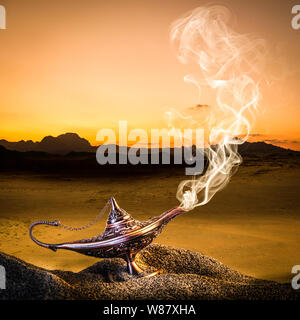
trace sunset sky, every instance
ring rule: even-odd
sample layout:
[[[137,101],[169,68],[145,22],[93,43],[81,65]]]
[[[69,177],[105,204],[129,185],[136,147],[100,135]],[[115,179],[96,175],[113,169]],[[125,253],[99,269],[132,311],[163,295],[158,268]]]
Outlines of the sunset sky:
[[[130,127],[151,129],[164,126],[164,112],[173,107],[182,112],[198,104],[207,104],[205,96],[199,99],[195,87],[183,81],[184,75],[193,72],[193,66],[184,65],[179,62],[170,43],[170,27],[172,22],[196,7],[211,3],[207,1],[185,0],[30,0],[0,0],[7,10],[7,30],[0,30],[0,138],[12,141],[23,140],[40,140],[47,135],[55,136],[67,132],[75,132],[96,145],[96,132],[102,128],[115,128],[120,120],[127,120]],[[270,69],[278,79],[270,88],[262,88],[262,98],[251,133],[251,140],[262,140],[300,151],[300,32],[291,28],[291,9],[298,1],[286,0],[224,0],[216,3],[225,5],[235,14],[235,23],[240,33],[252,33],[265,39],[273,53]]]

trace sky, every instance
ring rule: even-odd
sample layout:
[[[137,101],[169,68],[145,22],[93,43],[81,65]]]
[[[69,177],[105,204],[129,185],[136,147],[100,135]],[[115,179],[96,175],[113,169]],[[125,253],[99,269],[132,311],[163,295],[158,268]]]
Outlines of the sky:
[[[49,134],[55,136],[67,132],[75,132],[95,145],[98,130],[105,128],[117,128],[119,120],[127,120],[129,128],[160,128],[165,126],[164,113],[171,108],[184,112],[199,104],[211,104],[207,95],[200,96],[194,86],[183,81],[185,75],[194,71],[195,66],[180,64],[170,42],[170,25],[188,11],[213,2],[190,0],[46,0],[0,0],[0,4],[5,6],[7,14],[7,30],[0,30],[0,138],[11,141],[26,140],[38,141]],[[268,57],[269,67],[266,77],[276,78],[272,85],[261,89],[262,98],[251,129],[250,141],[264,141],[300,151],[300,30],[294,30],[291,26],[292,15],[291,10],[298,0],[223,0],[215,3],[227,6],[233,12],[235,25],[240,33],[250,33],[266,40],[272,54]]]

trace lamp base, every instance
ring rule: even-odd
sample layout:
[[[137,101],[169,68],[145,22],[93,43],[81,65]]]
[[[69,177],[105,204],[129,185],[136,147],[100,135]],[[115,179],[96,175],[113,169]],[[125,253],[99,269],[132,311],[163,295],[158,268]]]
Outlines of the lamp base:
[[[136,264],[135,259],[135,255],[131,254],[129,255],[127,255],[126,258],[127,266],[129,274],[133,277],[151,277],[156,275],[160,273],[160,271],[159,270],[153,271],[145,271],[143,270]]]

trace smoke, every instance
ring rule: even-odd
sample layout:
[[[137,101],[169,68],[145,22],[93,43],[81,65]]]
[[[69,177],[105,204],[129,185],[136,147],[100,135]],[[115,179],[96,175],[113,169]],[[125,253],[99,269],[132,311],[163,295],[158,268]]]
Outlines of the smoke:
[[[230,25],[231,17],[229,10],[222,6],[209,6],[195,9],[183,18],[176,20],[171,29],[171,40],[175,47],[180,61],[185,64],[194,62],[197,66],[197,75],[189,75],[185,77],[185,81],[193,83],[199,89],[199,99],[202,92],[209,92],[214,98],[214,105],[206,110],[210,112],[208,130],[208,143],[205,149],[205,155],[208,162],[206,170],[203,175],[182,181],[178,186],[177,195],[181,207],[187,210],[206,204],[218,191],[225,187],[235,170],[242,160],[238,152],[238,146],[246,141],[250,133],[251,126],[250,122],[261,98],[259,87],[261,76],[263,72],[266,48],[264,40],[234,31]]]

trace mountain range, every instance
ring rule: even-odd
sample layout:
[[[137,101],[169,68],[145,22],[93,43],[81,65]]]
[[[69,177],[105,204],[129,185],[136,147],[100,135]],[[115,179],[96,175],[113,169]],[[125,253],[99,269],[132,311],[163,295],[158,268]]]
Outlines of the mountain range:
[[[71,152],[95,152],[96,148],[92,146],[87,139],[81,138],[78,134],[74,133],[67,133],[56,136],[58,137],[48,136],[44,137],[40,142],[34,142],[31,140],[26,141],[22,140],[17,142],[10,142],[4,139],[0,140],[0,145],[4,147],[8,150],[23,152],[28,152],[33,151],[44,152],[52,154],[67,154]]]
[[[4,139],[0,140],[0,146],[3,146],[5,149],[10,150],[22,152],[30,152],[32,151],[43,152],[51,154],[65,155],[74,152],[81,152],[87,153],[92,152],[96,152],[97,146],[92,146],[89,141],[85,139],[80,137],[77,133],[67,133],[56,136],[58,137],[48,136],[44,137],[40,142],[34,142],[31,140],[26,141],[22,140],[17,142],[10,142]],[[289,149],[285,149],[268,143],[262,142],[246,142],[239,147],[239,151],[242,155],[245,154],[264,154],[269,153],[274,154],[290,152],[296,152]]]
[[[158,164],[152,165],[150,160],[151,156],[149,151],[148,156],[148,165],[144,164],[132,165],[129,163],[125,165],[99,165],[96,160],[95,153],[98,146],[92,146],[87,140],[80,137],[74,133],[67,133],[55,137],[47,136],[39,142],[28,141],[10,142],[4,140],[0,140],[0,172],[28,172],[65,175],[82,175],[95,177],[96,176],[131,176],[134,174],[150,175],[157,174],[176,174],[180,172],[188,166],[184,161],[180,164],[174,164],[174,149],[170,149],[170,165],[164,165],[160,160]],[[285,149],[262,142],[248,143],[246,142],[240,146],[239,151],[243,158],[248,158],[247,163],[258,161],[262,163],[264,160],[273,162],[288,161],[297,162],[300,157],[300,152]],[[161,159],[166,150],[157,148],[153,151],[159,153],[159,158]],[[116,157],[120,155],[121,150],[116,145]]]

